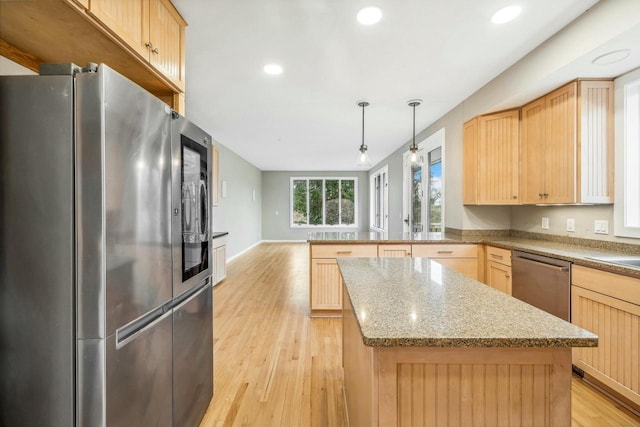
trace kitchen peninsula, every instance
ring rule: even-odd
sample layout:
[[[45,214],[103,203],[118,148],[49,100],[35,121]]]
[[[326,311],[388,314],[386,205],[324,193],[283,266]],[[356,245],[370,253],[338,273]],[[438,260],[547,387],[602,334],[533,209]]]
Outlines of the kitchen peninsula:
[[[564,426],[571,424],[571,347],[597,347],[597,336],[460,274],[432,260],[421,258],[339,258],[337,262],[343,282],[343,359],[346,402],[351,425],[389,426],[422,425],[531,425]]]

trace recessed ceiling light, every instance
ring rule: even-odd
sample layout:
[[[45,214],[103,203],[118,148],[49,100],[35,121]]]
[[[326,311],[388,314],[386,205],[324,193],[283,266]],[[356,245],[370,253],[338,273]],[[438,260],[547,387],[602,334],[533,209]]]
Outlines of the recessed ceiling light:
[[[612,51],[599,56],[593,59],[592,63],[596,65],[607,65],[619,62],[629,57],[631,52],[630,49],[622,49],[620,50]]]
[[[271,63],[273,64],[269,64],[265,65],[263,69],[265,73],[272,75],[278,75],[282,74],[283,70],[282,66],[275,64]]]
[[[380,21],[381,17],[382,17],[382,13],[380,9],[376,7],[367,7],[360,10],[357,15],[357,20],[363,25],[372,25]]]
[[[521,11],[521,7],[516,5],[512,5],[503,8],[497,11],[491,18],[491,22],[495,24],[501,24],[506,23],[514,19],[519,15]]]

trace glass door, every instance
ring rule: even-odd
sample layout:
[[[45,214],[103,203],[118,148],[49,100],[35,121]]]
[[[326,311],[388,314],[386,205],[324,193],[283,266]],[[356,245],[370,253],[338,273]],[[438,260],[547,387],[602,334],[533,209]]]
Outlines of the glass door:
[[[425,209],[423,201],[425,186],[423,180],[423,171],[424,165],[423,160],[424,154],[424,150],[420,149],[418,152],[418,161],[413,163],[409,159],[409,152],[405,153],[404,158],[404,186],[403,209],[403,231],[406,233],[419,233],[424,231],[425,217],[424,213]]]
[[[444,129],[441,129],[418,145],[418,162],[410,163],[410,153],[406,152],[403,157],[403,232],[408,233],[443,233],[444,227]]]

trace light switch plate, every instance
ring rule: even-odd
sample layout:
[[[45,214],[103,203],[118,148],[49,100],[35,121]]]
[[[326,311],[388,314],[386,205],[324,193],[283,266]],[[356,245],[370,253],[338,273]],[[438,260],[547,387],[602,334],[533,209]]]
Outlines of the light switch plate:
[[[567,218],[567,222],[566,227],[567,232],[575,232],[575,219],[573,218]]]
[[[595,220],[594,223],[594,233],[597,234],[608,234],[608,221],[606,220]]]
[[[549,228],[549,218],[547,217],[542,217],[541,228],[544,230],[548,230]]]

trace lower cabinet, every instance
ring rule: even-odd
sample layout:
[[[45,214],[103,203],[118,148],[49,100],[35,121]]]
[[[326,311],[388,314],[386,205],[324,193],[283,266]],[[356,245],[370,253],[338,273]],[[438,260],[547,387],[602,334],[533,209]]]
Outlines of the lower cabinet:
[[[591,377],[623,397],[640,411],[640,279],[633,278],[580,266],[572,266],[571,319],[574,324],[598,335],[599,339],[598,348],[574,348],[573,353],[573,363]]]
[[[342,286],[341,277],[336,259],[313,259],[311,267],[311,280],[313,284],[311,291],[311,310],[342,310]]]
[[[414,244],[412,247],[412,256],[417,257],[430,258],[447,267],[463,274],[476,280],[478,279],[478,249],[476,244]]]
[[[310,244],[310,300],[311,316],[341,316],[343,303],[341,275],[337,263],[337,257],[421,257],[430,258],[447,267],[474,279],[478,280],[478,246],[474,244],[400,244],[345,244]]]
[[[509,295],[512,295],[512,286],[511,251],[504,249],[490,246],[486,246],[487,255],[486,276],[486,284]]]
[[[219,238],[213,239],[213,251],[212,255],[214,267],[213,270],[213,283],[216,284],[220,282],[226,278],[226,240],[223,236]]]
[[[311,244],[310,249],[310,304],[312,316],[342,316],[342,281],[337,262],[337,258],[346,257],[378,257],[378,245],[360,244],[325,244],[315,245]]]

